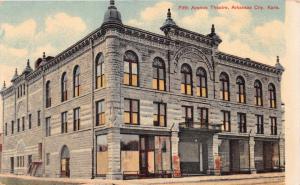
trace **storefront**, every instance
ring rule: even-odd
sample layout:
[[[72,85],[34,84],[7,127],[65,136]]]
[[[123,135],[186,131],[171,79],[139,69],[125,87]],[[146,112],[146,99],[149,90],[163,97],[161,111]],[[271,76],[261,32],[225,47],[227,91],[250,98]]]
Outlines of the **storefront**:
[[[267,172],[276,171],[280,170],[279,165],[280,165],[280,161],[279,146],[278,141],[273,141],[261,140],[259,139],[255,141],[255,165],[257,172]]]
[[[250,157],[249,148],[249,141],[245,139],[222,139],[221,142],[220,146],[219,151],[221,158],[221,172],[222,174],[241,173],[249,173],[250,171],[250,165],[249,167],[250,162],[249,155]]]

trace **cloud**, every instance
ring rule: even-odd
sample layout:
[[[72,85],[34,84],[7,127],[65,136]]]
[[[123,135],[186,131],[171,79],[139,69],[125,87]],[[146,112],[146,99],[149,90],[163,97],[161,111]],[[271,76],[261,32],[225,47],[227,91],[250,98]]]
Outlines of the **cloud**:
[[[70,15],[62,12],[45,17],[43,24],[39,24],[35,19],[28,19],[18,24],[14,24],[4,23],[0,24],[0,63],[3,65],[0,69],[0,74],[9,73],[10,78],[13,74],[15,72],[6,66],[12,66],[14,67],[21,66],[20,72],[25,66],[27,57],[32,61],[35,61],[45,51],[47,55],[55,55],[59,52],[78,40],[87,32],[87,24],[79,17]]]
[[[159,2],[150,7],[148,7],[141,11],[140,14],[139,18],[135,19],[131,19],[127,21],[126,20],[126,24],[137,27],[140,27],[145,28],[154,32],[160,32],[159,28],[163,25],[164,20],[165,20],[168,8],[171,8],[171,10],[174,6],[174,4],[170,2],[166,1],[161,1],[163,2]],[[177,17],[176,13],[172,12],[172,17],[175,18]]]
[[[232,0],[229,1],[218,3],[218,7],[225,6],[232,10],[219,9],[215,10],[210,9],[206,10],[205,9],[194,11],[192,14],[178,17],[175,11],[172,11],[172,17],[177,24],[181,27],[189,29],[197,32],[206,34],[210,32],[210,25],[215,23],[216,31],[221,37],[223,41],[219,47],[219,50],[242,57],[247,57],[257,61],[272,65],[274,65],[275,61],[274,59],[276,55],[284,55],[284,38],[283,34],[277,34],[279,33],[283,33],[283,23],[278,20],[273,20],[262,24],[255,27],[252,12],[246,9],[241,9],[235,10],[230,8],[233,6],[244,6],[240,3]],[[170,7],[175,7],[173,3],[165,1],[155,4],[142,10],[140,13],[140,18],[130,19],[127,23],[130,25],[140,27],[144,29],[160,33],[162,32],[157,29],[162,25],[166,17],[166,10]]]

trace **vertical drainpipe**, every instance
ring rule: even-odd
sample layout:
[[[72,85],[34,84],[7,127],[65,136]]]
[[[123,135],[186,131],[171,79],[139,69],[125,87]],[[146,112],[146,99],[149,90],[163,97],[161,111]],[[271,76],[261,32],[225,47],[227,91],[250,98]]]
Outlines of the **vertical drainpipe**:
[[[4,95],[2,94],[3,92],[1,93],[2,99],[2,126],[4,123]],[[4,126],[3,128],[3,132],[1,133],[4,133],[2,136],[2,152],[4,148],[4,143],[5,143],[4,141],[5,135],[4,130]],[[3,173],[3,167],[2,169],[3,163],[2,164],[3,159],[2,161],[3,157],[3,151],[1,157],[0,161],[1,159],[1,163],[2,167],[1,165],[1,170],[0,172]],[[7,125],[6,132],[9,133],[8,128],[7,130],[8,126]]]
[[[42,99],[43,97],[42,104],[42,109],[41,122],[41,126],[42,142],[42,172],[44,176],[45,174],[45,162],[43,162],[43,159],[45,159],[45,147],[46,149],[45,144],[46,135],[45,133],[46,129],[45,124],[45,103],[46,99],[45,94],[45,73],[43,68],[42,71],[42,75],[43,79],[42,90],[43,91],[42,94],[43,94]],[[50,124],[51,126],[51,121],[53,120],[50,120]],[[50,132],[51,134],[51,131]]]
[[[280,153],[280,137],[281,133],[280,132],[278,139],[278,152],[279,166],[279,171],[281,171],[281,163],[280,156],[281,158]]]
[[[93,44],[93,40],[94,39],[90,38],[90,47],[92,58],[91,62],[92,64],[92,76],[91,93],[91,97],[92,119],[92,177],[90,178],[94,179],[95,177],[95,144],[95,135],[94,130],[95,126],[94,125],[95,121],[94,106],[94,94],[95,78],[95,74],[94,76],[95,71],[94,58]]]

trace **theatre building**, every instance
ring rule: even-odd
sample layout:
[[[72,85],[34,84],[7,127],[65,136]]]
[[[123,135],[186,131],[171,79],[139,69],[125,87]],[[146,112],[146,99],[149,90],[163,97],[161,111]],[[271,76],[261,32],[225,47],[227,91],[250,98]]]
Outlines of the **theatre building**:
[[[218,46],[223,43],[213,25],[209,34],[201,34],[182,28],[172,19],[170,10],[166,11],[167,17],[161,28],[161,35],[123,24],[120,13],[111,0],[102,24],[94,31],[54,57],[45,54],[36,60],[31,68],[29,60],[23,71],[16,71],[9,86],[3,85],[1,92],[3,103],[3,120],[2,173],[9,173],[50,177],[97,178],[120,179],[130,177],[155,177],[209,174],[253,173],[284,170],[284,126],[283,117],[284,111],[281,99],[281,79],[284,69],[281,65],[278,57],[274,57],[274,67],[250,59],[236,56],[219,51]]]

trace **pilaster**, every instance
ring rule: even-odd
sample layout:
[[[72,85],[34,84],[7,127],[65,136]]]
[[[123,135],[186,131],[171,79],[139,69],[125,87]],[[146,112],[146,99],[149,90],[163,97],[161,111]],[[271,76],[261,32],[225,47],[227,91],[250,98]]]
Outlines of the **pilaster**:
[[[255,143],[254,136],[250,136],[249,139],[249,153],[250,157],[249,155],[250,160],[249,160],[250,162],[249,167],[250,173],[254,174],[256,173],[255,162]]]

